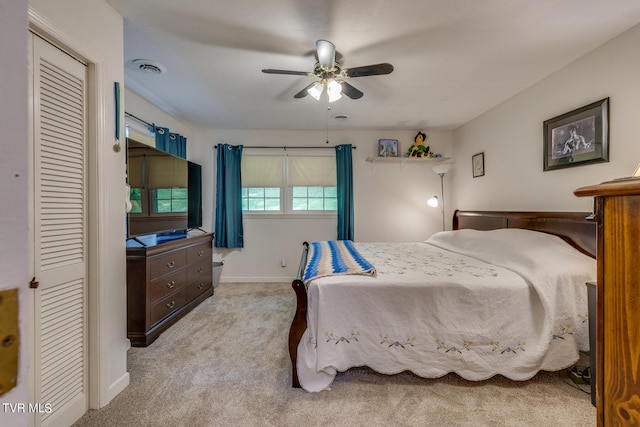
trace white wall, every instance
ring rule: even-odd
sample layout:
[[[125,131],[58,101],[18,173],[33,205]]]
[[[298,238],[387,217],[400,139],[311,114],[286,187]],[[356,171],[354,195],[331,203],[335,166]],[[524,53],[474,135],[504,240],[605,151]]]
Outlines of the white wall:
[[[89,166],[88,170],[90,195],[89,220],[89,286],[90,406],[95,407],[104,406],[129,383],[126,354],[130,343],[126,337],[126,269],[124,201],[125,152],[112,150],[115,143],[115,105],[113,93],[114,81],[124,87],[123,56],[123,21],[121,16],[103,0],[29,0],[29,19],[31,27],[37,29],[88,62],[90,79],[88,87],[90,116],[89,139]],[[24,20],[17,31],[19,39],[27,29]],[[20,105],[27,96],[26,92],[17,95]],[[22,54],[26,61],[26,43],[22,43]],[[24,277],[22,281],[27,283],[30,278]],[[124,126],[120,133],[124,137]],[[5,105],[15,104],[5,101]]]
[[[188,124],[178,120],[172,116],[157,107],[125,86],[124,91],[124,101],[125,111],[149,123],[155,124],[157,126],[169,128],[171,132],[178,133],[187,138],[187,155],[189,155],[189,149],[191,145],[196,143],[191,141],[194,133],[192,127]],[[136,120],[126,119],[127,121],[131,120],[135,124]]]
[[[440,179],[427,164],[409,164],[403,167],[399,164],[368,163],[365,158],[377,155],[378,139],[385,138],[399,139],[402,154],[412,144],[416,131],[391,131],[331,131],[329,135],[330,145],[349,143],[358,147],[353,153],[354,178],[355,240],[360,241],[414,241],[428,238],[433,233],[441,230],[442,224],[440,210],[426,206],[426,200],[435,194],[440,194]],[[247,215],[243,218],[245,245],[243,249],[226,250],[214,248],[215,258],[225,262],[222,272],[222,281],[273,281],[290,280],[296,276],[303,241],[336,239],[336,217],[327,219],[273,218],[253,218]],[[213,230],[212,223],[214,192],[213,184],[214,170],[214,145],[223,143],[253,146],[269,145],[274,146],[325,146],[326,131],[224,130],[199,130],[195,139],[199,143],[188,146],[189,158],[203,165],[203,179],[204,229]],[[429,135],[427,142],[435,153],[441,153],[447,157],[451,154],[451,132],[431,132],[426,130]],[[286,259],[287,267],[281,267],[281,258]],[[447,214],[447,228],[450,228],[449,212]],[[445,175],[445,187],[449,179]]]
[[[593,204],[592,198],[577,198],[572,194],[576,188],[630,175],[640,161],[640,146],[638,142],[637,113],[640,109],[640,56],[637,52],[640,41],[640,26],[637,26],[488,112],[454,131],[454,147],[455,169],[452,174],[455,206],[464,209],[507,210],[564,210],[591,211]],[[543,121],[607,97],[610,97],[610,162],[582,166],[543,172]],[[471,172],[471,156],[483,150],[485,154],[485,176],[473,179]]]
[[[29,389],[27,385],[28,347],[27,335],[28,295],[28,238],[28,163],[27,126],[28,122],[27,101],[28,73],[26,49],[27,41],[26,25],[27,13],[27,3],[11,0],[0,0],[0,55],[2,62],[0,69],[0,92],[4,100],[0,104],[0,194],[3,201],[0,205],[0,234],[3,243],[0,247],[0,290],[19,288],[19,321],[20,335],[17,386],[0,398],[3,403],[27,403],[29,396]],[[0,420],[3,425],[26,426],[28,420],[26,414],[11,413],[0,406]]]

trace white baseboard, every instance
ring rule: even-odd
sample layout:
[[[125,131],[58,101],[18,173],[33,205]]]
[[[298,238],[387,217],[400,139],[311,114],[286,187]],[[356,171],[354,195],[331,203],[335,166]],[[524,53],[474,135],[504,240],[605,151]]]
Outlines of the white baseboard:
[[[250,282],[248,283],[256,282],[279,283],[291,283],[295,278],[288,276],[285,277],[227,277],[221,278],[220,283],[233,283]]]
[[[104,407],[130,384],[130,377],[128,372],[125,372],[122,376],[109,386],[108,394],[106,402],[101,402],[101,407]]]

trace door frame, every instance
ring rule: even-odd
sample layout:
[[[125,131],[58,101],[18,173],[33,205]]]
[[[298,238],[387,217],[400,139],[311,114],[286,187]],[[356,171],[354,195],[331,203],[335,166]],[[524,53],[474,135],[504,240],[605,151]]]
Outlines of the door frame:
[[[106,198],[106,183],[105,168],[99,168],[99,159],[106,155],[106,123],[101,118],[105,117],[105,67],[104,60],[94,55],[89,48],[80,41],[72,38],[57,25],[29,6],[28,11],[28,29],[72,56],[87,64],[87,177],[88,211],[87,222],[88,261],[87,282],[88,324],[87,336],[88,342],[88,402],[89,408],[97,409],[107,404],[120,390],[111,391],[109,383],[109,366],[99,354],[109,350],[103,348],[104,336],[103,316],[104,289],[102,277],[100,236],[105,235],[103,214],[104,210],[103,202]],[[33,266],[33,248],[30,242],[30,265]],[[32,372],[29,371],[29,383],[31,388],[33,383]],[[30,129],[30,138],[34,131]],[[29,214],[33,215],[32,207]],[[120,387],[126,387],[128,382]]]

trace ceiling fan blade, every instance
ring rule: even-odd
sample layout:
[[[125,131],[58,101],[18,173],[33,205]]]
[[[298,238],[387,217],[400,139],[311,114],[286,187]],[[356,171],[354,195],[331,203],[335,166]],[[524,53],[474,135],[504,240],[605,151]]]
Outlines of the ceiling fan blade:
[[[308,85],[303,89],[299,92],[294,95],[294,99],[295,97],[297,99],[306,97],[309,93],[308,94],[308,89],[313,86],[316,82],[312,82],[312,83]]]
[[[363,96],[363,92],[362,92],[350,84],[344,81],[339,82],[342,87],[342,94],[343,94],[352,99],[358,99],[362,97]]]
[[[388,63],[381,63],[377,64],[346,69],[342,70],[341,74],[345,76],[350,78],[357,77],[377,75],[382,75],[389,74],[395,69],[392,65]]]
[[[282,70],[276,69],[263,69],[262,71],[263,73],[272,74],[280,74],[293,75],[297,75],[308,76],[312,77],[315,75],[313,73],[300,71]]]
[[[335,46],[330,42],[326,40],[318,40],[316,43],[316,48],[318,61],[320,65],[327,69],[333,69],[335,61]]]

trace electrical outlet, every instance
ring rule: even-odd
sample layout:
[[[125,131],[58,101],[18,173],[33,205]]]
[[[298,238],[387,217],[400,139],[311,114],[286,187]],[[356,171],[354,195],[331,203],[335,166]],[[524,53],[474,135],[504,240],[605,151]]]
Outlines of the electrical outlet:
[[[590,376],[588,370],[579,371],[575,366],[567,371],[569,378],[576,384],[590,384]]]
[[[286,259],[283,257],[281,260],[281,267],[286,267]]]

